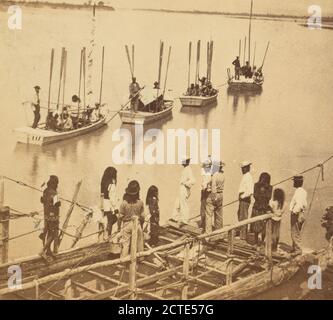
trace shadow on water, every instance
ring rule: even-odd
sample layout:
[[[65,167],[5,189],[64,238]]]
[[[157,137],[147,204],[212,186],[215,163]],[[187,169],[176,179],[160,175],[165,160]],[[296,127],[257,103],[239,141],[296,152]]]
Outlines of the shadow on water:
[[[229,99],[232,98],[232,101],[233,113],[236,114],[239,105],[243,100],[246,110],[252,98],[259,96],[258,97],[262,94],[263,90],[262,88],[259,90],[253,91],[247,90],[249,91],[241,91],[228,88],[227,91],[227,100],[229,103]]]

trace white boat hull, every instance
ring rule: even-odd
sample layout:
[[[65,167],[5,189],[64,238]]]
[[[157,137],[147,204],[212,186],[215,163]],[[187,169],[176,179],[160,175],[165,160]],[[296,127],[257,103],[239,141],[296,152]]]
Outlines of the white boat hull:
[[[201,96],[186,96],[184,95],[180,97],[179,98],[181,102],[182,106],[205,107],[204,106],[210,105],[214,103],[216,103],[217,99],[218,93],[216,95],[207,97]]]
[[[63,132],[59,132],[37,128],[36,129],[29,127],[23,127],[14,129],[15,134],[16,132],[18,142],[27,144],[40,145],[40,146],[53,143],[83,135],[100,128],[106,124],[106,118],[104,117],[96,122],[81,128],[69,131]]]
[[[257,82],[251,79],[249,81],[235,80],[233,79],[228,82],[228,89],[236,91],[258,91],[262,90],[262,86],[263,82]]]
[[[123,110],[119,112],[119,113],[122,123],[129,124],[140,124],[142,125],[147,124],[163,119],[168,118],[172,113],[173,106],[174,105],[170,104],[169,105],[166,109],[156,113],[138,111],[136,113],[130,110]]]

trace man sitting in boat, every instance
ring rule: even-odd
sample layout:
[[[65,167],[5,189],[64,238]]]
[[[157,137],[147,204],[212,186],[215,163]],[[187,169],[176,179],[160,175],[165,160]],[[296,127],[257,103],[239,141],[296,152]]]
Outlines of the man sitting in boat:
[[[257,71],[254,71],[254,80],[257,82],[261,82],[263,81],[263,77],[262,68],[261,66]]]
[[[133,112],[138,112],[139,102],[140,97],[139,92],[141,90],[140,86],[136,81],[136,77],[132,77],[132,82],[129,87],[130,96],[129,97],[131,100],[131,108]]]
[[[34,88],[35,89],[35,93],[31,104],[33,109],[34,115],[34,120],[32,126],[32,128],[37,128],[38,124],[40,120],[40,99],[39,94],[40,88],[37,84]]]
[[[187,96],[191,96],[195,95],[195,88],[193,83],[191,83],[190,87],[187,89],[186,94]]]
[[[240,64],[239,56],[237,56],[235,60],[231,63],[234,65],[235,69],[235,80],[239,80],[241,67]]]
[[[52,129],[53,121],[53,112],[51,111],[49,111],[47,116],[46,121],[45,129],[48,130],[54,130]]]
[[[64,131],[68,131],[73,130],[73,125],[72,120],[69,114],[67,113],[63,115],[63,129]]]
[[[95,107],[92,111],[90,118],[91,122],[95,122],[99,120],[100,118],[100,105],[99,103],[95,103]]]
[[[249,65],[249,61],[246,61],[246,65],[243,68],[243,73],[246,79],[247,78],[252,78],[253,75],[250,64]]]

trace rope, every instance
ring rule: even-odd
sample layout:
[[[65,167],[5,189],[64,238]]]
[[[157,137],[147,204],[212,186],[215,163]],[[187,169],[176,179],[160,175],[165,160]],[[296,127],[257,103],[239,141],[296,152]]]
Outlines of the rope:
[[[302,175],[307,173],[319,167],[321,168],[320,174],[322,175],[322,180],[324,177],[323,172],[323,168],[324,164],[325,164],[332,159],[333,159],[333,155],[331,156],[321,163],[318,164],[312,167],[305,170],[294,175],[284,179],[272,185],[272,187],[274,187],[281,184],[286,182],[290,180],[296,175]],[[239,199],[237,199],[229,202],[222,206],[223,208],[239,202]],[[200,214],[189,219],[190,221],[200,217]]]

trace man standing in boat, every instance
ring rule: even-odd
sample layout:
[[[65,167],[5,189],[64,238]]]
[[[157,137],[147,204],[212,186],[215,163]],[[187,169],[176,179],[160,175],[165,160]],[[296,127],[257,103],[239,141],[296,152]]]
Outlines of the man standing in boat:
[[[34,120],[32,126],[32,128],[37,128],[38,124],[40,120],[40,99],[39,94],[40,88],[37,84],[34,88],[35,89],[35,93],[32,100],[32,106],[34,114]]]
[[[52,257],[53,253],[51,247],[52,241],[54,244],[54,253],[57,253],[58,244],[59,236],[59,223],[60,207],[61,203],[58,197],[57,189],[59,181],[58,177],[54,175],[51,175],[47,183],[47,187],[44,191],[41,200],[43,204],[44,210],[44,220],[45,222],[43,235],[44,236],[40,238],[43,240],[45,239],[45,243],[42,251],[40,255],[46,259],[51,255]]]
[[[182,172],[180,182],[179,197],[176,201],[176,203],[172,218],[171,220],[178,222],[182,224],[187,224],[189,219],[189,204],[188,204],[192,186],[195,184],[195,180],[192,171],[190,167],[190,157],[183,157],[182,165],[184,168]]]
[[[250,169],[251,163],[248,161],[243,161],[241,164],[241,168],[243,176],[240,184],[239,191],[239,199],[238,220],[240,221],[245,220],[248,218],[248,214],[249,208],[251,201],[251,197],[253,193],[254,188],[253,179],[250,173]],[[247,226],[241,226],[239,232],[240,230],[240,237],[243,241],[244,240],[246,239],[247,231]]]
[[[131,100],[131,108],[133,112],[137,112],[138,111],[139,101],[139,91],[141,90],[140,86],[136,81],[136,77],[132,77],[132,82],[129,87],[130,97],[129,97]]]
[[[234,65],[235,69],[235,80],[239,80],[240,74],[241,65],[240,64],[239,56],[237,56],[235,60],[231,63]]]
[[[292,247],[293,254],[297,255],[302,253],[301,244],[301,232],[303,225],[305,221],[304,214],[307,207],[307,193],[303,187],[303,180],[304,182],[303,176],[294,176],[293,180],[294,184],[294,188],[296,188],[295,192],[290,204],[291,220],[291,229]]]

